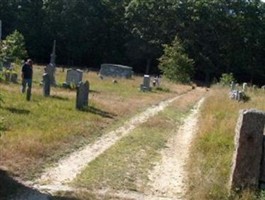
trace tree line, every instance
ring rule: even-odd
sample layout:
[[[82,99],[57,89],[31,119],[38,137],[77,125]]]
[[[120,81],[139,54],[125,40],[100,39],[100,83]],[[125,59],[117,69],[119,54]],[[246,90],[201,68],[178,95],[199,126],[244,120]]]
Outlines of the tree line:
[[[191,78],[208,82],[219,79],[223,73],[232,73],[238,81],[245,81],[257,84],[265,84],[265,4],[259,0],[143,0],[29,0],[0,0],[0,18],[2,22],[2,40],[16,29],[24,36],[28,55],[33,58],[35,62],[44,63],[49,63],[53,42],[56,39],[56,63],[71,66],[82,66],[92,68],[97,68],[103,63],[114,63],[132,66],[135,72],[144,73],[160,73],[168,61],[173,67],[175,63],[171,61],[178,58],[185,59],[193,65]],[[177,69],[166,73],[178,73],[183,71],[180,64]],[[172,53],[175,49],[186,56],[182,57]],[[167,49],[171,48],[171,53],[165,56]],[[184,64],[184,71],[189,68]],[[161,66],[159,69],[159,62],[163,62]]]

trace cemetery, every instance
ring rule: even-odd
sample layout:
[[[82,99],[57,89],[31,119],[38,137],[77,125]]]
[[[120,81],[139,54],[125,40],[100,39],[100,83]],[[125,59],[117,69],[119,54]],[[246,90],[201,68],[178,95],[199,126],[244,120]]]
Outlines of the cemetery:
[[[0,1],[0,200],[177,200],[265,200],[265,58],[265,0],[245,1],[139,1],[12,1]]]

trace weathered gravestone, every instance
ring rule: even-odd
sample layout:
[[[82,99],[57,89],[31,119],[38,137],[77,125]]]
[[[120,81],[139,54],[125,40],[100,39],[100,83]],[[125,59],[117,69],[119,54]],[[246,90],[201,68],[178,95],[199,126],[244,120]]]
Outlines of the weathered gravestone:
[[[50,92],[51,84],[50,77],[48,73],[44,73],[43,76],[43,95],[46,96],[50,96]]]
[[[55,77],[55,73],[56,69],[54,64],[51,63],[45,67],[45,71],[48,75],[50,80],[50,84],[55,86],[56,84]]]
[[[12,83],[17,83],[18,81],[17,82],[18,75],[15,73],[11,73],[10,79]]]
[[[51,52],[50,59],[50,63],[46,66],[44,70],[45,70],[45,74],[46,72],[49,76],[50,82],[51,85],[56,86],[55,74],[56,70],[56,65],[55,61],[56,57],[55,51],[56,47],[56,40],[54,40],[53,45],[52,54]]]
[[[28,87],[26,93],[26,100],[29,101],[31,100],[31,87]]]
[[[8,71],[11,67],[11,62],[7,61],[4,61],[3,63],[3,67],[7,69]]]
[[[66,84],[69,85],[73,84],[77,85],[81,82],[82,82],[83,75],[83,71],[78,69],[77,70],[73,69],[68,69],[67,72],[66,80]]]
[[[242,91],[245,92],[247,91],[247,83],[244,82],[242,86]]]
[[[78,86],[77,88],[76,103],[76,108],[80,110],[81,109],[88,106],[88,102],[89,90],[89,83],[87,80],[85,83],[81,82]]]
[[[52,54],[50,56],[50,64],[52,64],[55,68],[56,64],[55,62],[56,58],[56,52],[55,54],[56,46],[56,40],[54,40],[53,45]]]
[[[109,76],[116,77],[131,78],[133,74],[132,67],[122,65],[114,64],[101,64],[101,67],[99,72],[100,76]]]
[[[140,85],[140,90],[143,91],[150,91],[151,90],[150,83],[150,76],[148,75],[144,75],[143,84]]]
[[[230,186],[232,190],[236,189],[249,188],[258,188],[260,179],[262,175],[261,171],[264,171],[264,169],[262,170],[261,164],[263,152],[263,137],[265,121],[265,113],[260,111],[254,110],[241,110],[238,120],[236,128],[235,143],[235,149],[233,161],[232,171],[230,181]]]

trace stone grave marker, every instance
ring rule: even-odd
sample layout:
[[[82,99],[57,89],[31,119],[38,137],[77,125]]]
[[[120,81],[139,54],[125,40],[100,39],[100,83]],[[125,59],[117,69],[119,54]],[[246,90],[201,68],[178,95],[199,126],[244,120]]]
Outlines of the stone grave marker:
[[[236,128],[235,143],[235,150],[234,154],[233,161],[232,171],[230,179],[230,186],[232,190],[236,189],[234,190],[245,188],[258,188],[261,175],[261,164],[263,152],[263,135],[264,131],[265,119],[265,112],[258,111],[253,109],[249,110],[241,110],[239,116]]]
[[[148,75],[144,75],[143,84],[140,85],[141,92],[142,91],[150,91],[151,90],[150,83],[150,76]]]
[[[243,93],[244,92],[248,91],[247,90],[247,83],[244,82],[242,86]]]
[[[133,74],[132,67],[116,64],[101,64],[100,70],[99,72],[100,76],[107,76],[118,77],[127,78],[131,78]]]
[[[85,83],[81,82],[77,88],[76,103],[76,107],[77,109],[81,109],[88,106],[88,102],[89,90],[89,83],[87,80]]]
[[[44,73],[43,76],[43,95],[47,97],[48,96],[50,96],[50,90],[51,84],[50,77],[48,73]]]
[[[73,69],[68,69],[67,72],[66,80],[66,84],[69,85],[73,84],[77,85],[81,82],[82,82],[83,75],[83,71],[78,69],[77,70]]]
[[[55,73],[56,69],[54,64],[51,63],[49,64],[45,67],[45,71],[48,75],[50,79],[50,84],[55,86],[56,84],[55,77]]]
[[[56,62],[55,64],[56,56],[56,52],[55,54],[56,48],[56,40],[54,40],[53,45],[52,54],[50,56],[50,64],[52,64],[55,68],[56,66]]]
[[[17,83],[18,81],[17,82],[18,75],[15,73],[11,73],[10,79],[12,83]]]
[[[26,100],[29,101],[31,100],[31,87],[28,87],[26,93]]]

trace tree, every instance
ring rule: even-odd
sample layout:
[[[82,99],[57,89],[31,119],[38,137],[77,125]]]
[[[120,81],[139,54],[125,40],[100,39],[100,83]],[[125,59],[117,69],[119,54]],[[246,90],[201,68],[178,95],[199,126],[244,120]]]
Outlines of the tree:
[[[24,36],[16,30],[12,33],[13,34],[8,35],[5,40],[2,41],[0,52],[0,56],[2,60],[12,62],[19,60],[25,59],[27,56],[27,52],[25,47]]]
[[[159,67],[162,71],[166,78],[173,81],[184,83],[188,83],[191,81],[191,77],[193,73],[193,66],[194,62],[193,60],[188,58],[187,54],[185,54],[184,50],[178,38],[176,36],[175,38],[171,45],[164,45],[164,53],[160,59]]]
[[[168,44],[173,40],[176,33],[181,25],[179,21],[178,13],[179,5],[181,1],[177,0],[163,0],[159,1],[155,0],[131,0],[126,8],[125,13],[126,25],[132,34],[133,38],[129,43],[128,41],[128,49],[130,46],[134,46],[135,43],[131,41],[135,41],[139,45],[136,49],[140,51],[138,53],[134,51],[132,55],[140,55],[146,59],[146,73],[149,73],[150,65],[152,61],[157,59],[162,53],[162,44]],[[142,59],[139,57],[135,59]]]

